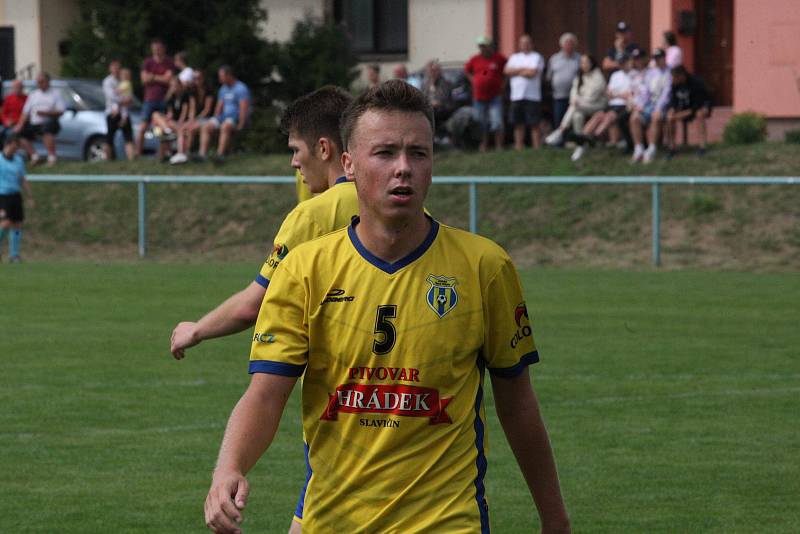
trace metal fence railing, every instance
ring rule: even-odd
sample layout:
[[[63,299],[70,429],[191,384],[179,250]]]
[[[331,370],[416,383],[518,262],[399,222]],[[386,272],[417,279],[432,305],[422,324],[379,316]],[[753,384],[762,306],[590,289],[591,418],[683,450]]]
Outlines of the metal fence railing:
[[[800,177],[687,177],[683,176],[625,177],[568,177],[466,176],[433,177],[433,184],[467,185],[469,189],[469,230],[476,234],[478,226],[478,185],[584,185],[588,184],[651,185],[652,209],[652,262],[655,267],[661,265],[660,232],[660,189],[662,185],[800,185]],[[103,183],[138,183],[138,248],[140,257],[145,257],[147,250],[147,216],[146,183],[171,184],[295,184],[295,176],[157,176],[135,175],[96,175],[92,176],[35,174],[27,176],[30,182]]]

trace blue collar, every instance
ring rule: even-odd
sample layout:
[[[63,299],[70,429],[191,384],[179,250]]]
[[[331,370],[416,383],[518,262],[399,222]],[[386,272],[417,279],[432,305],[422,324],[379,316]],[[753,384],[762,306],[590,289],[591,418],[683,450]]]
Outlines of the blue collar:
[[[337,178],[334,184],[335,185],[348,182],[348,179],[345,177],[347,176],[342,176],[338,178]]]
[[[433,218],[426,214],[425,216],[432,223],[428,234],[425,239],[418,247],[405,257],[393,263],[388,263],[372,254],[361,242],[358,237],[355,228],[360,221],[359,216],[354,216],[348,230],[348,235],[353,245],[361,256],[370,263],[388,274],[393,274],[421,257],[430,247],[433,243],[438,233],[439,225]]]

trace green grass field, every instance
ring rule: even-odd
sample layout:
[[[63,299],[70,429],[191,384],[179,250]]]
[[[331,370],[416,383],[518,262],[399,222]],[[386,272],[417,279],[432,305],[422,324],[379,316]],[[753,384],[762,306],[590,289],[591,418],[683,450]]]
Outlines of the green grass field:
[[[558,459],[562,484],[576,533],[593,532],[800,532],[800,334],[798,306],[800,275],[697,272],[586,271],[542,269],[522,272],[542,361],[531,369]],[[168,353],[168,338],[175,321],[194,318],[252,279],[256,265],[114,264],[62,263],[0,265],[0,432],[0,532],[204,532],[202,505],[227,415],[247,384],[248,334],[207,342],[176,363]],[[246,532],[285,532],[304,473],[296,390],[274,445],[251,474],[252,492],[246,516]],[[537,523],[534,508],[502,435],[488,397],[491,444],[487,485],[495,533],[531,532]]]

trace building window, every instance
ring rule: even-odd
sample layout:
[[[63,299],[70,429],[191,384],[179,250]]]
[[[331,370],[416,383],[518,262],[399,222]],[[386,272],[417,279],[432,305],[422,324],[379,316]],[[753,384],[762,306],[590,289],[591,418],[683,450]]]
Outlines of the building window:
[[[361,55],[386,54],[406,54],[408,50],[408,0],[336,0],[334,11],[336,21],[344,26],[351,39],[351,45],[354,52]]]

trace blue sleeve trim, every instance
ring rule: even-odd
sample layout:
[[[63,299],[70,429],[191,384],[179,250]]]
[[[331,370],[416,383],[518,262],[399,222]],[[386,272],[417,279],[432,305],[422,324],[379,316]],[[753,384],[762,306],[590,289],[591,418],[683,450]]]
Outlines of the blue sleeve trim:
[[[266,289],[268,288],[270,281],[270,280],[264,277],[260,274],[259,273],[255,279],[256,284],[257,283]]]
[[[526,367],[539,361],[538,350],[525,355],[520,359],[519,363],[513,366],[504,368],[489,368],[490,375],[506,378],[512,378],[522,373]]]
[[[249,374],[260,373],[264,373],[290,377],[298,377],[302,375],[306,367],[305,364],[299,365],[263,360],[255,360],[249,362]]]

